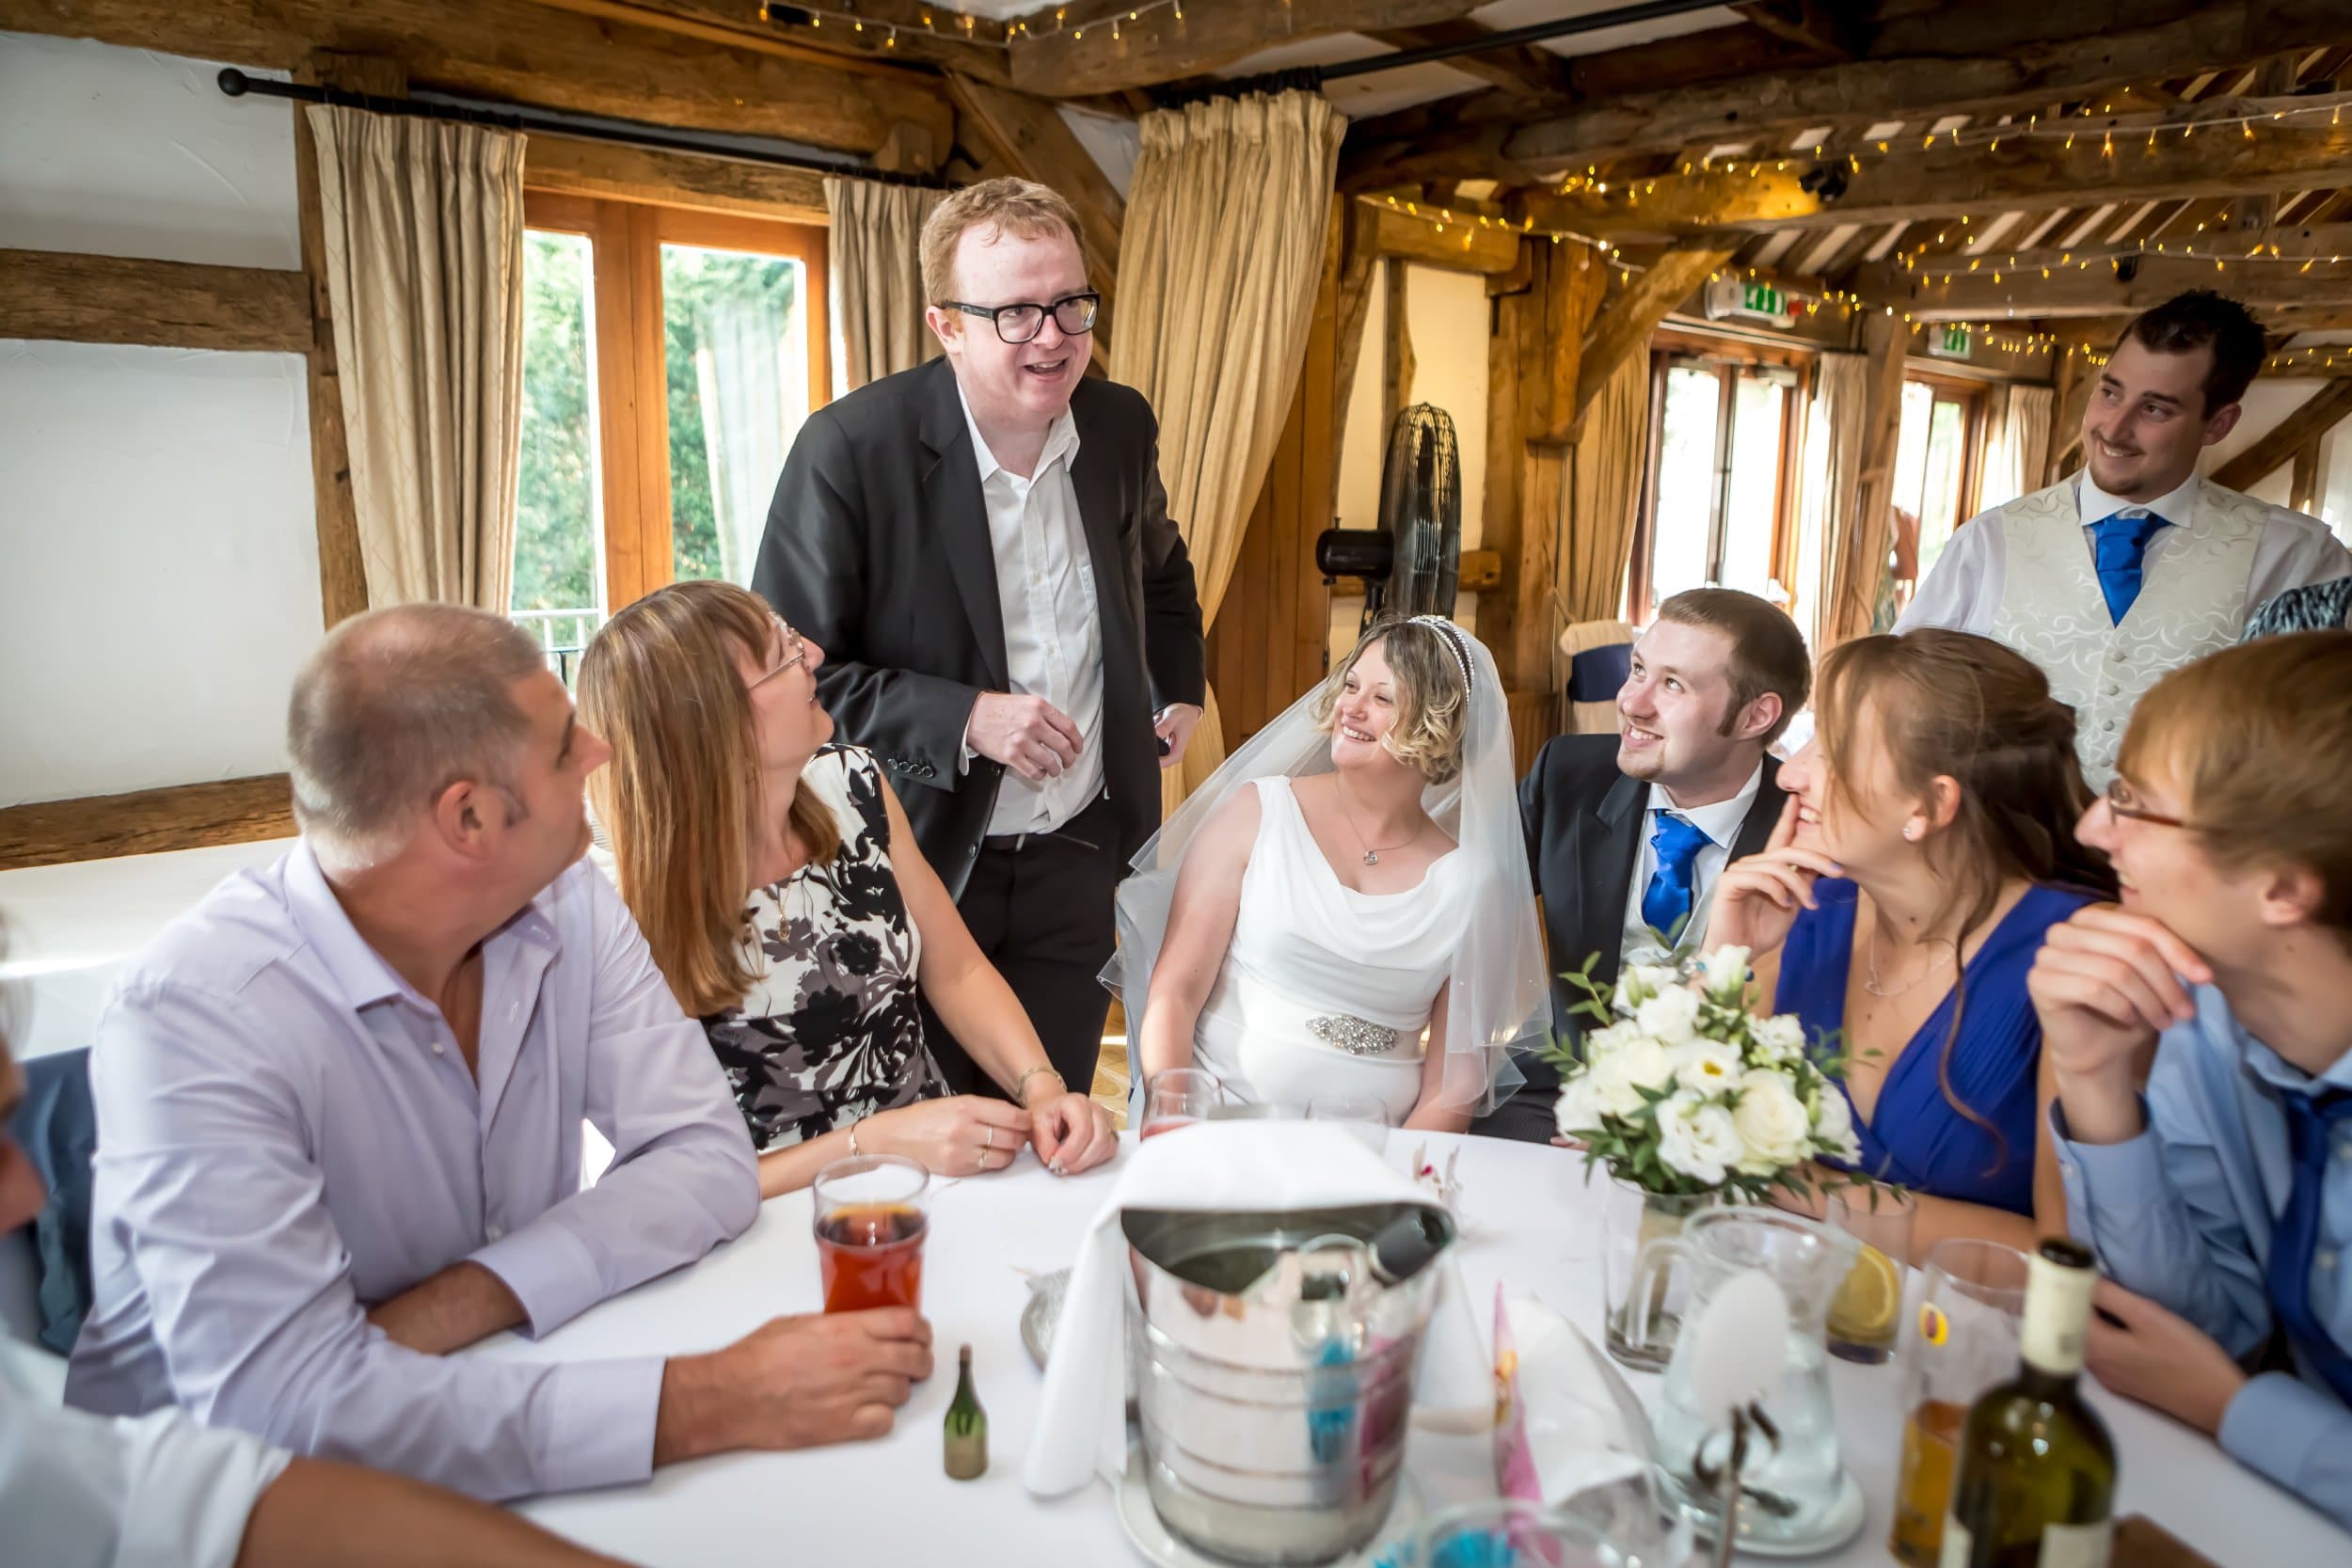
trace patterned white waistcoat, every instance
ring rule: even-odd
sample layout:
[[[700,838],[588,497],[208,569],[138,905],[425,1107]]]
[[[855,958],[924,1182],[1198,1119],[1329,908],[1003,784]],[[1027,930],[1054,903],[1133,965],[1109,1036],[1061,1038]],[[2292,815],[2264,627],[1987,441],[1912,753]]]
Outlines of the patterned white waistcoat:
[[[1967,526],[2001,528],[2006,538],[2007,574],[1992,636],[2034,660],[2048,675],[2054,693],[2076,711],[2078,755],[2092,790],[2106,788],[2131,710],[2142,694],[2168,671],[2239,640],[2258,540],[2271,508],[2260,500],[2209,483],[2199,483],[2193,517],[2158,531],[2144,557],[2142,589],[2120,625],[2112,624],[2095,568],[2092,542],[2078,513],[2076,480],[2070,479],[1986,513]]]

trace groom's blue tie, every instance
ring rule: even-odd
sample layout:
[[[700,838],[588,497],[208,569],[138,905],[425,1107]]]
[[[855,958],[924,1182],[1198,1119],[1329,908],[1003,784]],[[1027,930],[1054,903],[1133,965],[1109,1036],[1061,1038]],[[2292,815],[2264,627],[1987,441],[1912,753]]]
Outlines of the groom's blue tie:
[[[2143,508],[2127,508],[2093,524],[2095,568],[2112,623],[2119,626],[2142,589],[2144,553],[2152,537],[2168,524],[2164,518],[2153,515]]]
[[[1645,924],[1672,942],[1678,941],[1692,909],[1694,861],[1699,850],[1711,842],[1705,832],[1686,819],[1661,810],[1653,812],[1656,820],[1651,841],[1658,866],[1645,893],[1641,907]]]

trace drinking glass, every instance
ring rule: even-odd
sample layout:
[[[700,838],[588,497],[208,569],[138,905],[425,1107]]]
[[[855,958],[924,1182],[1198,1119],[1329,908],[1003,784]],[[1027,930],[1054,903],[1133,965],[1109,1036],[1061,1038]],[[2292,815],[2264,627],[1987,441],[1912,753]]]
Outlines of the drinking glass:
[[[892,1306],[920,1307],[922,1256],[927,1230],[928,1171],[919,1162],[900,1156],[877,1154],[841,1160],[824,1166],[814,1181],[815,1226],[825,1312],[848,1312]]]
[[[1905,1424],[1889,1550],[1911,1568],[1933,1568],[1939,1559],[1960,1430],[1972,1404],[1985,1389],[2012,1375],[2018,1364],[2020,1329],[2029,1264],[2025,1254],[2008,1245],[1979,1240],[1948,1239],[1935,1243],[1925,1259],[1914,1305],[1903,1326],[1900,1370]]]
[[[1828,1224],[1855,1237],[1862,1244],[1854,1264],[1831,1306],[1827,1321],[1829,1352],[1846,1360],[1875,1365],[1891,1359],[1898,1336],[1916,1212],[1915,1199],[1900,1188],[1863,1180],[1827,1189],[1824,1218]]]
[[[1313,1094],[1307,1103],[1305,1119],[1341,1124],[1375,1153],[1385,1153],[1390,1124],[1385,1102],[1374,1097],[1359,1093],[1330,1092]]]
[[[1227,1099],[1222,1086],[1214,1074],[1202,1069],[1171,1069],[1152,1075],[1147,1082],[1140,1134],[1144,1140],[1204,1120]]]

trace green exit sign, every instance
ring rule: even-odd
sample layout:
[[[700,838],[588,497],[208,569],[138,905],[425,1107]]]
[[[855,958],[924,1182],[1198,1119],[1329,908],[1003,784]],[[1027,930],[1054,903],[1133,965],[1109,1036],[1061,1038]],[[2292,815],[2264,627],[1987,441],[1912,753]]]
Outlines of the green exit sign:
[[[1971,331],[1966,325],[1956,324],[1945,324],[1938,328],[1935,336],[1929,345],[1929,352],[1934,356],[1963,359],[1969,357],[1971,343]]]
[[[1758,314],[1776,316],[1788,313],[1785,295],[1781,288],[1766,283],[1751,281],[1744,285],[1741,301],[1742,309]]]

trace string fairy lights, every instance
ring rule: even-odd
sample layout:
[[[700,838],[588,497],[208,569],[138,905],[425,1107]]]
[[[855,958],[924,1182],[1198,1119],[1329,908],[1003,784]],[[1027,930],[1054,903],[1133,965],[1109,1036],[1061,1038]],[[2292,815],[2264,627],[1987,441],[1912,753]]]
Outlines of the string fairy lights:
[[[847,30],[852,37],[871,42],[870,35],[881,34],[883,49],[896,49],[900,33],[978,48],[1009,51],[1017,40],[1052,39],[1067,34],[1073,42],[1082,42],[1089,29],[1124,42],[1124,30],[1157,13],[1168,11],[1181,31],[1186,22],[1185,0],[1129,0],[1128,4],[1072,20],[1069,6],[1056,6],[1049,20],[1038,12],[1027,18],[1000,21],[979,18],[946,6],[915,8],[915,17],[880,15],[858,9],[852,0],[838,0],[833,5],[762,2],[758,10],[759,21],[772,24],[798,24],[820,33],[829,27]]]
[[[2013,115],[1981,126],[1956,126],[1922,134],[1916,148],[1887,137],[1871,138],[1867,146],[1829,152],[1818,146],[1754,154],[1705,154],[1679,162],[1683,175],[1742,175],[1755,180],[1809,162],[1815,166],[1806,178],[1817,179],[1823,168],[1859,175],[1867,160],[1922,155],[1973,146],[1994,153],[2011,140],[2061,142],[2061,151],[2075,149],[2078,139],[2094,138],[2099,162],[2123,168],[2131,157],[2155,154],[2166,136],[2185,142],[2198,132],[2237,127],[2246,139],[2255,139],[2258,125],[2309,132],[2312,118],[2326,116],[2324,129],[2341,128],[2352,92],[2312,94],[2290,99],[2233,100],[2233,108],[2217,103],[2185,118],[2116,112],[2115,99],[2132,96],[2127,88],[2096,106],[2087,101],[2068,115],[2027,115],[2021,124]],[[1593,165],[1581,173],[1564,175],[1557,184],[1558,194],[1621,198],[1629,208],[1638,206],[1640,196],[1655,194],[1655,181],[1611,179]],[[2117,137],[2144,138],[2137,146],[2118,144]]]

